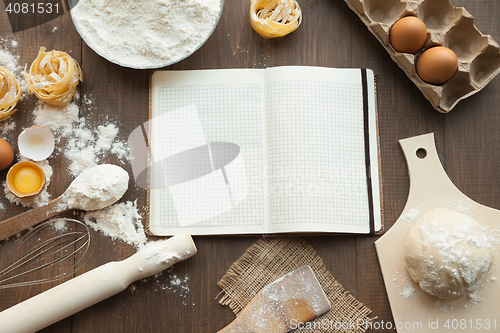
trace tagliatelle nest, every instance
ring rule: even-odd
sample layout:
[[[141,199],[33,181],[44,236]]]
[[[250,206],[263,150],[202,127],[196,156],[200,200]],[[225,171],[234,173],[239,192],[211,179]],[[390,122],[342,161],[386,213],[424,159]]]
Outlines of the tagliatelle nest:
[[[38,99],[52,105],[59,106],[64,106],[69,103],[75,92],[79,81],[82,81],[82,72],[77,62],[70,56],[67,53],[53,50],[45,53],[45,48],[41,47],[38,55],[30,67],[29,73],[25,73],[25,79],[29,88],[30,93],[34,92]]]
[[[300,25],[302,18],[301,10],[297,2],[293,0],[251,0],[250,17],[250,21],[253,28],[260,36],[267,38],[274,38],[284,36],[296,30]]]
[[[21,89],[18,81],[12,74],[9,70],[1,66],[0,67],[0,121],[8,118],[17,111],[16,110],[15,107],[21,95]]]

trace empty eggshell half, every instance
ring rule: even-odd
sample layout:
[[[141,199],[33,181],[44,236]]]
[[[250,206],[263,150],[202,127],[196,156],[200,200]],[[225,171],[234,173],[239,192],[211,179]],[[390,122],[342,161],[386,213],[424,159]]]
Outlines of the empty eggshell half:
[[[54,150],[55,146],[55,141],[53,133],[47,128],[42,126],[34,126],[24,130],[18,137],[18,145],[20,153],[27,158],[35,161],[39,161],[43,160],[47,158],[51,155]]]

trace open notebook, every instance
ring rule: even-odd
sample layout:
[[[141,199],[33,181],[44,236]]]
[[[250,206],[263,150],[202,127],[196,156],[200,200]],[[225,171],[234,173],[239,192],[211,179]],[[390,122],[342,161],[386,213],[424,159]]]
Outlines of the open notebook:
[[[156,71],[151,77],[151,101],[148,133],[150,150],[149,191],[149,210],[148,231],[155,235],[171,235],[183,230],[195,235],[222,234],[261,234],[301,232],[344,233],[367,233],[380,231],[382,227],[382,205],[379,175],[379,157],[374,73],[369,69],[339,69],[301,66],[260,69],[244,69],[185,71]]]

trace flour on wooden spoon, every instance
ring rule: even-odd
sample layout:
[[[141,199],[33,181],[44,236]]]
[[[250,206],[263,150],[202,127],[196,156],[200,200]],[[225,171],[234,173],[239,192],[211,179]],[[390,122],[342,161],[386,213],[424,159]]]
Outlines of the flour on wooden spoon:
[[[85,171],[74,180],[67,189],[64,194],[68,208],[80,209],[87,211],[92,211],[104,208],[116,202],[121,198],[128,188],[129,176],[125,170],[115,165],[107,164],[103,164],[91,168]]]

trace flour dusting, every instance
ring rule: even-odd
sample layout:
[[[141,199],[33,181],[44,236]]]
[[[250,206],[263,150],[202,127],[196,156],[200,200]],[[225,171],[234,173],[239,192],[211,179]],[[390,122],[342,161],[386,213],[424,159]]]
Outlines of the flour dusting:
[[[9,119],[2,122],[0,122],[0,138],[1,138],[7,141],[11,138],[10,131],[14,130],[16,126],[14,122],[10,119]]]
[[[176,261],[181,259],[181,256],[177,253],[169,250],[169,245],[164,241],[158,241],[156,242],[150,242],[140,251],[144,251],[144,257],[148,263],[153,265],[160,266],[166,263],[172,263]]]
[[[35,109],[33,110],[32,114],[34,118],[34,124],[46,127],[53,131],[58,131],[61,136],[65,137],[71,134],[73,130],[73,124],[79,121],[79,113],[80,111],[75,103],[70,103],[63,107],[54,106],[40,101],[38,101]],[[60,136],[57,136],[57,142],[60,142]]]
[[[190,290],[189,281],[190,283],[190,276],[186,274],[181,274],[175,271],[174,267],[170,267],[165,270],[150,277],[141,280],[142,283],[155,283],[155,287],[154,292],[164,291],[175,296],[182,298],[181,305],[189,305],[187,300]],[[139,293],[141,287],[140,287],[139,283],[135,283],[130,286],[131,293]],[[193,307],[196,304],[192,303]]]
[[[21,90],[21,94],[20,101],[24,100],[27,95],[28,97],[28,87],[24,79],[23,75],[24,67],[19,64],[19,56],[13,53],[13,49],[17,47],[18,43],[16,40],[9,38],[0,39],[0,66],[7,68],[14,76],[18,80]]]
[[[84,222],[95,230],[101,232],[105,235],[114,239],[119,239],[127,243],[136,247],[139,247],[145,243],[147,239],[141,222],[142,218],[137,209],[137,201],[133,202],[129,201],[128,202],[116,204],[105,208],[101,210],[86,213],[84,217]]]
[[[465,297],[455,300],[448,300],[437,298],[434,301],[434,307],[441,312],[451,312],[457,309],[470,309],[474,308],[478,304],[484,301],[481,291],[477,290],[470,294]]]
[[[403,298],[409,301],[411,301],[415,295],[415,287],[414,289],[413,285],[407,285],[404,289],[402,293]]]
[[[420,213],[422,206],[417,206],[419,207],[414,207],[406,210],[404,214],[403,214],[401,218],[404,220],[411,222],[415,220],[418,216]]]
[[[54,219],[52,224],[51,224],[53,228],[57,231],[66,231],[67,229],[67,224],[65,219],[63,218],[59,218],[61,219]]]
[[[424,215],[411,229],[405,241],[404,250],[405,261],[410,275],[419,285],[422,290],[432,295],[447,299],[459,298],[472,293],[478,288],[492,265],[494,254],[486,233],[481,225],[469,216],[458,212],[445,209],[436,209]]]
[[[66,145],[58,149],[70,162],[69,170],[73,176],[77,176],[84,171],[99,164],[102,158],[106,157],[107,153],[113,154],[121,161],[130,160],[130,156],[128,147],[126,143],[122,141],[118,141],[119,127],[114,123],[110,122],[100,125],[96,128],[88,125],[85,118],[79,116],[81,111],[75,102],[70,102],[66,107],[55,107],[42,102],[39,102],[33,114],[35,124],[47,127],[56,133],[57,142],[60,142],[61,138],[68,138]],[[83,100],[85,105],[90,105],[94,103],[89,96],[85,95]],[[74,98],[78,99],[79,95]]]

